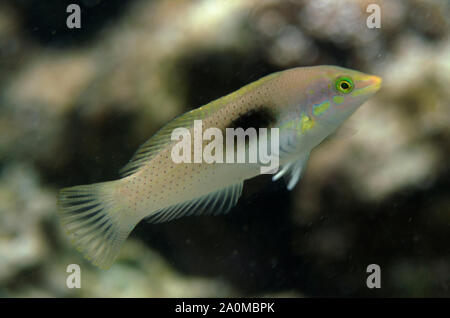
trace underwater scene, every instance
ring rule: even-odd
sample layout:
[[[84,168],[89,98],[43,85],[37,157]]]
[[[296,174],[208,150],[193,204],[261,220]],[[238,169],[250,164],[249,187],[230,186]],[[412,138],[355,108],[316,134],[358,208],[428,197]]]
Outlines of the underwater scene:
[[[401,297],[450,298],[450,2],[446,0],[4,0],[0,2],[0,298],[64,297],[229,298]]]

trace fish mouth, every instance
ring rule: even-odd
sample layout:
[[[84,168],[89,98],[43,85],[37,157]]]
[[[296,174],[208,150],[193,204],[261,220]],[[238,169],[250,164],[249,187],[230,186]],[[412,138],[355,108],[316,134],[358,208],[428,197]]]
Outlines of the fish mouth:
[[[369,82],[370,82],[369,86],[373,91],[374,92],[378,91],[381,87],[382,82],[382,78],[374,75],[371,75],[369,78]]]
[[[366,79],[361,82],[365,85],[361,87],[360,88],[353,91],[352,96],[357,96],[363,94],[373,94],[377,92],[381,87],[382,82],[382,78],[374,75],[368,75]]]

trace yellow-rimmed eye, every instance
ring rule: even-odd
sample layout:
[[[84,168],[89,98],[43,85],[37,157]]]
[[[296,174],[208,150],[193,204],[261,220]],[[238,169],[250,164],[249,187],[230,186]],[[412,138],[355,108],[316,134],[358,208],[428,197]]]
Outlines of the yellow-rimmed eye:
[[[346,77],[341,77],[336,80],[336,89],[340,92],[344,93],[345,94],[350,93],[353,89],[354,85],[352,80],[350,78]]]

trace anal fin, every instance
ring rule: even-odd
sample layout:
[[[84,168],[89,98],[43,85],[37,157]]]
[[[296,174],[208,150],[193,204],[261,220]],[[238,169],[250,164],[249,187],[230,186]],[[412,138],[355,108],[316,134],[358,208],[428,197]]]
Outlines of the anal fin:
[[[204,214],[205,215],[214,215],[225,214],[234,206],[235,206],[242,192],[243,182],[240,182],[219,190],[191,200],[187,201],[162,209],[151,215],[145,218],[146,221],[152,223],[160,223],[183,217],[183,216],[198,215]]]

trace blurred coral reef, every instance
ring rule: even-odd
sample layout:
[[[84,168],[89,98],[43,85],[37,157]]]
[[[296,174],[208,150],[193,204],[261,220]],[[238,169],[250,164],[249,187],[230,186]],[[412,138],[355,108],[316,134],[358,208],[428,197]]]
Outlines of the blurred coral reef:
[[[265,1],[249,0],[183,1],[161,0],[150,1],[82,0],[82,29],[69,31],[65,26],[66,6],[73,1],[4,0],[0,5],[0,297],[214,297],[253,296],[307,297],[312,296],[450,296],[450,5],[447,0],[375,1],[363,0]],[[56,193],[62,187],[114,179],[137,147],[173,117],[232,91],[264,75],[291,67],[324,64],[335,64],[383,76],[383,89],[354,114],[342,130],[315,150],[300,184],[291,192],[286,192],[284,182],[270,183],[268,176],[247,182],[239,205],[227,216],[186,218],[162,225],[139,223],[110,271],[102,271],[91,265],[71,246],[57,222]],[[366,267],[373,262],[382,268],[382,290],[371,290],[366,287]],[[66,288],[66,265],[75,263],[82,267],[82,289]],[[366,6],[372,2],[381,5],[381,29],[368,29]]]

